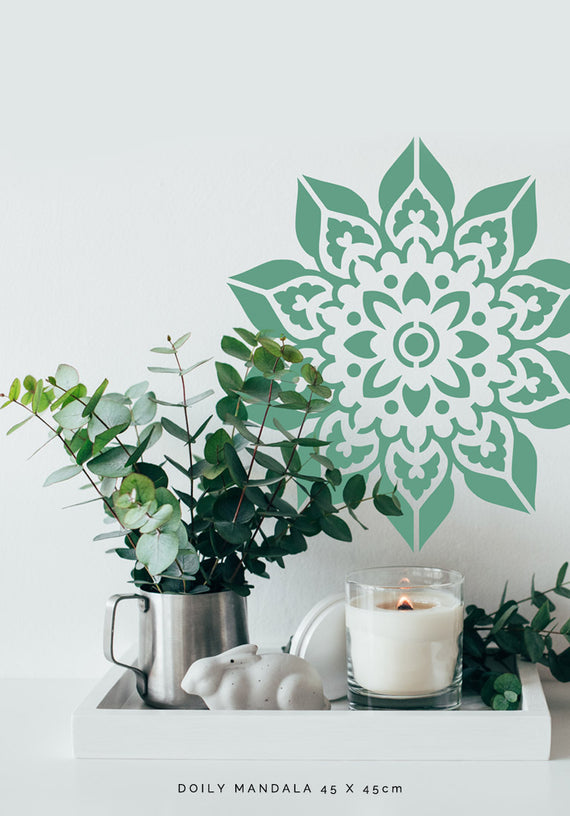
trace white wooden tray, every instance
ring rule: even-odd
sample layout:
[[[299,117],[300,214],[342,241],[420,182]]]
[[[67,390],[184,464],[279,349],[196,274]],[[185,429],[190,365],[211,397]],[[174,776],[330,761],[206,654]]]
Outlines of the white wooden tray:
[[[73,714],[73,742],[75,756],[82,758],[310,760],[546,760],[550,755],[551,721],[537,668],[530,663],[520,662],[518,667],[523,690],[521,711],[490,711],[474,698],[466,698],[461,709],[454,711],[348,711],[346,700],[334,703],[331,712],[301,712],[156,710],[145,706],[136,694],[133,673],[114,666]]]

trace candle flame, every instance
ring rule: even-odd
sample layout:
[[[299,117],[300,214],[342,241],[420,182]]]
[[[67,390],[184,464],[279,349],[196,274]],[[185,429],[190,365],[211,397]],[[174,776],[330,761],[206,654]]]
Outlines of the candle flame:
[[[406,595],[402,595],[399,600],[397,606],[397,610],[413,610],[413,605],[410,599]]]

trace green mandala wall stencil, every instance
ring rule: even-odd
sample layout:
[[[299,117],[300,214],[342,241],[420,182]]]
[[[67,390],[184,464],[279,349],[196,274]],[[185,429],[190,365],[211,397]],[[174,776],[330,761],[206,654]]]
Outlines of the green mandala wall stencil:
[[[570,265],[560,260],[542,260],[526,265],[523,259],[532,247],[537,230],[534,183],[529,177],[483,189],[470,200],[459,220],[453,220],[454,188],[446,172],[420,140],[414,140],[389,169],[379,185],[380,220],[376,222],[363,198],[345,187],[303,176],[299,182],[296,217],[296,237],[311,261],[272,260],[232,278],[230,285],[255,327],[280,331],[301,345],[322,368],[326,380],[336,386],[332,410],[317,421],[316,432],[331,441],[331,454],[346,467],[377,476],[379,470],[397,486],[405,515],[391,520],[410,546],[419,550],[448,514],[454,501],[454,482],[461,474],[471,492],[485,501],[525,512],[533,510],[538,459],[531,441],[519,427],[559,428],[570,424],[570,356],[555,348],[555,339],[570,333]]]

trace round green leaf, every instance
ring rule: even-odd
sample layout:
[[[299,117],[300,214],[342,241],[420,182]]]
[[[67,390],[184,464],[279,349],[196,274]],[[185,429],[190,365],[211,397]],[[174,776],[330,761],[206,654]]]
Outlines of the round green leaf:
[[[284,345],[282,354],[285,360],[290,363],[299,363],[303,361],[304,357],[300,350],[294,347],[289,345]]]
[[[174,510],[170,504],[164,504],[158,508],[154,514],[149,518],[147,518],[145,513],[146,522],[140,527],[141,534],[153,532],[168,522],[172,517]],[[125,516],[125,520],[128,524],[128,520]],[[132,526],[137,526],[136,524]]]
[[[145,475],[154,483],[155,488],[164,487],[168,487],[168,477],[165,471],[159,466],[149,463],[137,462],[134,467],[135,472]]]
[[[55,375],[55,382],[64,392],[75,386],[79,383],[79,375],[77,370],[72,366],[65,364],[60,364],[57,369]]]
[[[137,425],[146,425],[151,422],[152,422],[156,414],[157,406],[153,399],[156,395],[152,392],[148,392],[141,396],[134,404],[132,411],[133,422]]]
[[[155,497],[155,486],[151,479],[146,476],[139,473],[133,473],[123,479],[119,489],[119,495],[129,494],[134,503],[145,504],[152,501]]]
[[[502,693],[508,690],[515,692],[517,695],[521,694],[522,690],[520,679],[515,674],[509,673],[503,673],[496,678],[494,682],[494,687],[497,692]]]
[[[219,496],[214,505],[213,510],[213,515],[216,521],[224,521],[233,522],[239,505],[239,511],[235,520],[237,523],[245,523],[251,519],[255,512],[255,507],[251,501],[244,496],[241,500],[242,492],[241,488],[231,488]]]
[[[89,437],[93,442],[97,436],[107,430],[120,426],[129,426],[131,419],[131,412],[129,408],[116,398],[110,395],[104,395],[100,400],[97,406],[95,413],[90,417],[88,428]]]
[[[241,400],[234,396],[226,396],[219,400],[216,405],[216,412],[219,418],[223,421],[225,421],[227,416],[237,416],[238,419],[244,421],[248,419],[247,411]]]
[[[93,473],[99,476],[106,477],[120,477],[125,476],[132,472],[132,468],[125,466],[127,461],[134,449],[132,446],[125,446],[125,450],[121,447],[113,447],[91,460],[87,465],[88,469]]]
[[[181,511],[179,499],[168,490],[162,487],[156,489],[155,497],[159,507],[166,504],[172,506],[172,515],[163,529],[167,532],[172,532],[177,528],[181,518]]]
[[[224,447],[227,443],[231,445],[231,439],[228,433],[222,427],[208,437],[204,449],[204,457],[210,464],[217,465],[224,462]]]
[[[54,414],[54,418],[61,427],[68,430],[75,430],[83,426],[88,421],[83,415],[84,405],[75,399]],[[93,441],[94,437],[90,437]]]
[[[160,573],[173,563],[176,558],[179,547],[179,541],[177,536],[169,533],[162,532],[162,533],[157,532],[150,534],[143,534],[139,539],[136,546],[136,553],[138,561],[146,566],[152,575],[156,575]]]
[[[134,400],[139,398],[146,393],[149,385],[149,381],[145,381],[135,384],[128,388],[125,394],[129,399]]]

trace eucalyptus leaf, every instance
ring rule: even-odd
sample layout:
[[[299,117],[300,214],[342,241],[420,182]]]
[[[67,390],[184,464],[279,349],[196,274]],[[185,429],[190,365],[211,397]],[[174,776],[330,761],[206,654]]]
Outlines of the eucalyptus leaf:
[[[243,381],[242,378],[232,366],[228,364],[216,362],[215,365],[219,383],[223,390],[230,394],[241,389],[243,385]]]
[[[399,502],[395,496],[386,494],[379,494],[374,497],[373,504],[377,511],[386,516],[402,516],[402,511]]]
[[[77,370],[72,366],[65,364],[60,364],[57,369],[55,375],[55,382],[63,391],[67,391],[75,386],[79,384],[79,375]]]
[[[181,336],[176,340],[173,343],[174,348],[178,351],[188,340],[191,336],[191,332],[187,332]]]
[[[128,467],[136,463],[149,445],[151,441],[152,436],[149,434],[140,442],[126,462],[124,466]]]
[[[171,367],[151,366],[147,366],[148,371],[155,373],[174,374],[178,375],[181,369],[177,368]]]
[[[524,630],[524,643],[530,660],[534,663],[536,663],[540,661],[544,653],[544,642],[541,636],[537,632],[527,626]]]
[[[153,532],[168,522],[172,516],[175,508],[168,504],[164,504],[158,508],[158,510],[149,518],[145,522],[140,528],[140,532],[143,534]]]
[[[288,362],[293,364],[302,362],[304,358],[300,350],[290,345],[284,345],[282,351],[283,358]]]
[[[75,430],[83,426],[87,421],[83,414],[84,405],[78,401],[73,401],[54,414],[54,419],[62,428],[66,429]]]
[[[153,482],[155,488],[168,486],[168,477],[165,471],[160,466],[150,463],[137,462],[134,466],[136,472],[146,476]]]
[[[359,505],[364,497],[366,488],[366,483],[364,477],[360,474],[353,474],[346,483],[343,492],[343,499],[348,508],[352,509],[356,509]]]
[[[531,622],[531,628],[536,631],[540,631],[544,629],[551,621],[550,612],[550,607],[546,601],[538,610]]]
[[[157,410],[157,406],[153,399],[156,395],[152,392],[148,392],[139,398],[134,404],[132,410],[132,415],[134,424],[139,425],[146,425],[154,420]]]
[[[15,378],[12,383],[10,387],[8,397],[9,401],[17,400],[20,395],[21,389],[21,384],[19,379]]]
[[[268,337],[260,336],[258,340],[260,346],[272,355],[273,357],[278,358],[281,356],[281,347],[279,343],[272,339]],[[255,362],[255,355],[254,357],[254,364]]]
[[[87,465],[88,469],[93,473],[99,476],[106,477],[119,477],[128,475],[131,471],[131,466],[127,466],[126,463],[134,450],[133,446],[125,446],[125,448],[121,447],[112,447],[90,461]]]
[[[61,468],[54,472],[45,480],[44,485],[46,487],[56,483],[68,480],[82,472],[82,468],[77,465],[69,465]]]
[[[258,341],[255,335],[250,331],[246,329],[240,328],[234,328],[234,330],[248,345],[252,346],[256,346]]]
[[[151,534],[143,534],[139,539],[136,546],[136,554],[137,558],[149,571],[152,575],[156,575],[160,573],[168,567],[175,561],[179,546],[178,538],[174,534],[156,532]]]
[[[32,417],[28,416],[27,418],[21,421],[10,427],[11,428],[7,431],[7,435],[10,435],[20,428],[24,426],[27,422],[29,422]]]
[[[132,529],[137,529],[144,525],[144,523],[148,516],[148,506],[143,505],[133,507],[127,510],[123,517],[123,521],[125,525]],[[157,525],[152,529],[156,529],[159,525]],[[148,530],[143,530],[143,532],[148,532]]]
[[[121,496],[127,495],[131,497],[133,501],[142,504],[147,504],[153,501],[156,495],[156,490],[153,481],[147,476],[137,473],[133,473],[122,480],[118,493]]]
[[[331,515],[325,515],[320,518],[320,524],[322,531],[334,539],[348,542],[352,540],[352,535],[350,529],[344,520],[340,519],[338,516],[330,514]]]
[[[82,415],[86,417],[90,416],[95,410],[107,387],[109,383],[108,379],[104,379],[102,383],[98,387],[92,396],[87,402],[83,410]]]
[[[227,413],[224,418],[224,423],[231,425],[248,441],[257,444],[258,442],[258,437],[249,430],[247,424],[240,418]],[[254,426],[251,423],[250,426]]]
[[[242,343],[238,340],[230,336],[226,335],[222,337],[221,343],[222,351],[243,361],[248,361],[251,356],[251,351]]]
[[[115,538],[124,537],[126,530],[115,530],[110,532],[99,534],[93,538],[93,542]]]
[[[199,361],[185,368],[180,370],[179,374],[182,377],[193,371],[199,367],[210,361],[213,358],[209,357],[211,358],[206,358]]]
[[[144,381],[133,385],[128,388],[125,394],[130,400],[135,400],[139,398],[145,394],[149,386],[148,381]]]
[[[247,481],[247,474],[235,449],[231,443],[225,442],[223,450],[223,459],[227,464],[230,475],[237,485],[242,486]]]
[[[282,464],[272,457],[259,450],[255,453],[255,460],[260,466],[270,470],[278,474],[282,474],[286,473],[286,469]],[[250,448],[248,448],[248,452],[253,456],[254,450]]]
[[[128,427],[131,421],[131,413],[128,407],[115,399],[113,396],[106,394],[100,400],[97,406],[96,412],[90,417],[88,427],[89,438],[94,441],[97,436],[106,430],[120,426],[124,426]],[[82,408],[81,403],[78,408]]]
[[[561,566],[557,575],[556,582],[556,588],[561,587],[565,580],[566,575],[568,568],[568,562],[566,562]]]
[[[322,376],[318,370],[312,365],[307,363],[302,366],[301,371],[301,375],[306,382],[310,385],[317,386],[322,384],[323,380]]]
[[[165,417],[162,417],[161,422],[164,429],[171,435],[187,444],[191,438],[186,430],[169,419]]]
[[[121,548],[114,548],[105,551],[108,553],[114,552],[121,558],[127,560],[132,560],[136,562],[137,558],[135,550],[128,547]]]

